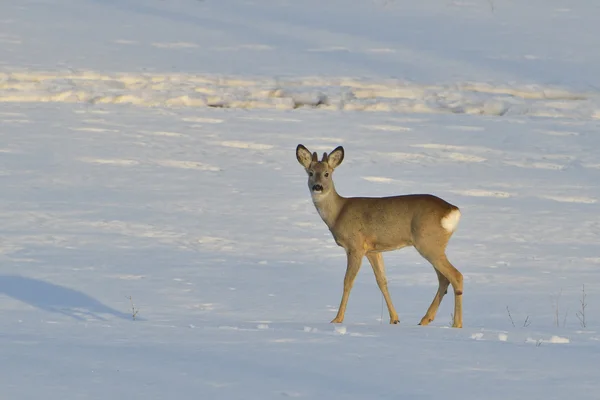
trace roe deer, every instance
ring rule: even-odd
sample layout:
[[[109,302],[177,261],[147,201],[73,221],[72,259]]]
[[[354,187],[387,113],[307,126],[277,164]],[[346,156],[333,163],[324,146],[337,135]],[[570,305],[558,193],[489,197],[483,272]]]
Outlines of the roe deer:
[[[315,206],[319,214],[330,230],[337,244],[345,249],[347,256],[347,267],[344,280],[343,294],[338,312],[332,323],[343,323],[350,291],[365,255],[369,261],[388,308],[391,324],[400,323],[388,291],[383,259],[381,253],[413,245],[419,253],[434,266],[439,282],[439,287],[431,304],[419,325],[426,325],[433,321],[442,300],[450,283],[454,289],[455,305],[453,317],[453,327],[462,328],[462,310],[463,276],[448,260],[445,253],[446,246],[457,226],[461,215],[458,208],[435,196],[427,194],[418,194],[376,198],[358,197],[345,198],[339,195],[334,186],[332,175],[336,167],[340,165],[344,157],[343,147],[339,146],[328,155],[324,153],[320,162],[316,152],[312,153],[300,143],[296,150],[296,158],[308,173],[308,186]]]

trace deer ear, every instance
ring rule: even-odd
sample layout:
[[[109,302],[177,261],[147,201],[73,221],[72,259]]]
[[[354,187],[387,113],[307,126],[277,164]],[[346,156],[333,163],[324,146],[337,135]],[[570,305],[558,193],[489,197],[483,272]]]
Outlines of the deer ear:
[[[334,169],[339,166],[342,162],[344,158],[344,150],[342,146],[339,146],[331,152],[328,157],[328,164],[330,168]]]
[[[310,165],[312,161],[312,156],[310,152],[306,147],[301,144],[300,143],[297,147],[296,152],[296,156],[298,161],[304,168],[308,168]]]

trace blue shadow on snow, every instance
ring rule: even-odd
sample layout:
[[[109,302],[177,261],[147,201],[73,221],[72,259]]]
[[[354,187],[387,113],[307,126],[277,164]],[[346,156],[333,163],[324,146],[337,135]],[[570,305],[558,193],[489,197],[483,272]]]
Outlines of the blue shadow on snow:
[[[93,318],[101,320],[106,320],[101,315],[111,315],[119,318],[132,320],[131,314],[123,313],[105,305],[93,298],[79,291],[39,280],[16,275],[0,275],[0,294],[5,294],[13,298],[45,311],[62,314],[78,320],[84,320],[88,318]]]

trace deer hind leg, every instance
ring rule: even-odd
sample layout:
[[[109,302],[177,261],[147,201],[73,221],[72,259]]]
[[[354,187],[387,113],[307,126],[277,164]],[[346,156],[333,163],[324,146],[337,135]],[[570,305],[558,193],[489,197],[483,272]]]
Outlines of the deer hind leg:
[[[361,266],[363,254],[350,251],[347,251],[347,268],[344,280],[344,284],[343,293],[340,305],[338,312],[336,316],[330,323],[342,323],[344,319],[346,309],[348,300],[354,281]]]
[[[450,283],[449,280],[436,269],[434,269],[438,277],[439,286],[435,296],[432,302],[425,315],[422,319],[419,325],[427,325],[434,320],[437,313],[439,307],[445,294],[447,293],[447,289]]]
[[[429,237],[427,241],[419,243],[415,246],[419,253],[431,263],[437,272],[447,279],[452,286],[454,292],[455,304],[453,318],[453,327],[458,328],[462,328],[462,306],[463,284],[463,275],[450,263],[445,254],[445,244],[448,238],[444,240],[440,239],[436,241],[432,241],[433,237]]]
[[[462,306],[463,284],[463,276],[448,260],[445,254],[442,253],[441,255],[429,260],[437,271],[438,271],[447,279],[448,279],[454,290],[455,303],[453,319],[453,327],[458,328],[462,328]]]
[[[367,253],[366,257],[369,261],[373,269],[376,279],[378,285],[382,293],[386,303],[388,310],[390,318],[390,324],[398,324],[399,320],[398,315],[394,307],[388,290],[387,281],[385,273],[385,269],[383,259],[381,253]]]

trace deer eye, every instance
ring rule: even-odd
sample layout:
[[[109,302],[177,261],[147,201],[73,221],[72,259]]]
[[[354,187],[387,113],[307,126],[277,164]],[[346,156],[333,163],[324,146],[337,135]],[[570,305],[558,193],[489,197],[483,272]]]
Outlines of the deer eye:
[[[309,173],[309,177],[310,175],[312,177],[314,174],[311,170]]]
[[[329,173],[327,172],[323,175],[326,177],[330,176],[329,175]]]

